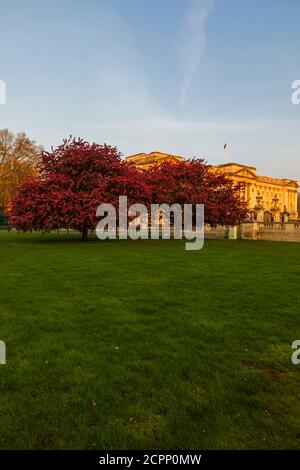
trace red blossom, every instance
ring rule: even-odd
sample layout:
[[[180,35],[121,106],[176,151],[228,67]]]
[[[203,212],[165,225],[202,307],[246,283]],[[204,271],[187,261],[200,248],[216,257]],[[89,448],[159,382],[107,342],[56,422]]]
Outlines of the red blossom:
[[[143,202],[149,195],[149,190],[138,170],[121,159],[121,155],[117,148],[106,145],[90,144],[80,139],[69,139],[56,149],[50,152],[43,152],[39,166],[40,176],[22,185],[13,201],[10,223],[20,230],[28,231],[33,230],[52,230],[62,228],[70,228],[80,231],[85,240],[89,230],[94,230],[97,224],[96,211],[99,204],[109,202],[117,206],[119,195],[127,195],[130,203]]]

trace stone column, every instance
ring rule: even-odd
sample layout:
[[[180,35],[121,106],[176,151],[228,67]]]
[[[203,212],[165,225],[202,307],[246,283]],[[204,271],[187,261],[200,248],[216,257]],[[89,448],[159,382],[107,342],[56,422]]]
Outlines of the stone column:
[[[271,210],[273,221],[274,222],[280,222],[280,212],[278,208],[272,208]]]
[[[259,228],[259,226],[257,222],[246,222],[242,224],[241,225],[241,238],[244,239],[256,240],[257,239],[257,235]]]
[[[288,207],[284,206],[284,210],[282,214],[283,216],[283,220],[286,224],[289,220],[289,214],[287,210],[287,208]]]
[[[255,205],[255,186],[252,182],[250,185],[251,202],[251,208],[253,211],[253,209]],[[253,190],[254,188],[254,192]]]
[[[290,212],[289,197],[289,191],[286,187],[285,189],[284,204],[284,210],[287,210],[285,211]]]
[[[237,226],[230,226],[228,232],[228,239],[231,240],[236,240],[237,238]]]

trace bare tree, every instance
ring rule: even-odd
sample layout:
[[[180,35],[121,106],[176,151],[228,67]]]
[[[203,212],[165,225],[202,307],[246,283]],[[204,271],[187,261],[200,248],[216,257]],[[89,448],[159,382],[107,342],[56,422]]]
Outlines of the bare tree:
[[[37,165],[41,149],[34,141],[29,139],[25,133],[14,134],[7,129],[0,130],[0,214],[8,211],[12,199],[18,186],[31,176],[38,174]]]

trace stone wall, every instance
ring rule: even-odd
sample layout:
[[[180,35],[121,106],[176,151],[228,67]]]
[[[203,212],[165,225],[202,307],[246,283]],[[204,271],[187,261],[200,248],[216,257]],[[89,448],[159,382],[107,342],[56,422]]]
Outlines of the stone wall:
[[[234,231],[232,227],[222,226],[212,227],[208,225],[205,225],[205,239],[232,239],[239,238],[251,240],[259,240],[282,241],[300,242],[300,221],[278,222],[258,222],[254,221],[252,222],[247,222],[242,224]]]
[[[290,222],[292,221],[284,223],[282,222],[251,222],[242,224],[241,229],[241,238],[244,239],[262,240],[281,241],[285,241],[300,242],[300,222]]]

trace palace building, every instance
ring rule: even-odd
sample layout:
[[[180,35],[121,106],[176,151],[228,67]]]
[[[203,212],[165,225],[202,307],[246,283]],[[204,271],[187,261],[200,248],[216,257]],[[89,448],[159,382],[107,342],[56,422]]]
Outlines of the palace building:
[[[297,205],[298,187],[297,181],[290,179],[281,179],[257,175],[256,168],[251,166],[235,163],[224,163],[226,164],[217,165],[213,167],[223,173],[234,181],[244,183],[243,188],[242,197],[247,200],[250,214],[250,218],[256,218],[256,214],[260,212],[264,221],[277,221],[290,219],[298,219]],[[135,164],[138,168],[147,170],[156,163],[160,164],[167,161],[176,163],[184,159],[180,156],[168,154],[155,151],[148,154],[144,153],[135,154],[127,157],[126,160]]]
[[[141,153],[126,157],[126,160],[135,164],[138,168],[143,169],[148,169],[155,164],[160,164],[167,161],[174,163],[184,160],[182,156],[171,155],[155,151],[148,154],[144,153]]]

